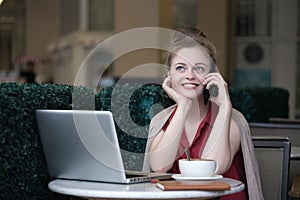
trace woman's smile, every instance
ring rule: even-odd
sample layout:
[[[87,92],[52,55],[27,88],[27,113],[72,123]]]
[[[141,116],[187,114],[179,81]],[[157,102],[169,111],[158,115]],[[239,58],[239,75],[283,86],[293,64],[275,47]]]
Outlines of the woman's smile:
[[[195,89],[199,86],[201,85],[199,83],[191,82],[186,82],[181,84],[184,88],[189,89]]]

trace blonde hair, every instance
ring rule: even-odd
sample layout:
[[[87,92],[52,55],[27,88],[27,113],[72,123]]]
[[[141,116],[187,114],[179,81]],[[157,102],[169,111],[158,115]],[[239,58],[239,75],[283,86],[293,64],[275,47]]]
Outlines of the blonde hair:
[[[177,51],[183,48],[186,48],[198,46],[202,47],[208,54],[210,57],[212,61],[212,66],[210,71],[215,71],[216,55],[216,49],[212,42],[208,40],[208,39],[204,33],[200,30],[194,27],[189,27],[185,28],[181,28],[176,31],[173,35],[169,43],[168,49],[163,56],[164,56],[165,60],[165,64],[168,66],[168,70],[170,68],[172,60]]]

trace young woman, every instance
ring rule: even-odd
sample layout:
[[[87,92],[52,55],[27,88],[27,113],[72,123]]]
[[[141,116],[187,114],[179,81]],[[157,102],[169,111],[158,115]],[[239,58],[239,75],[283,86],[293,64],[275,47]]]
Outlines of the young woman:
[[[163,172],[180,173],[178,165],[178,160],[186,157],[184,150],[188,148],[192,158],[197,158],[212,159],[217,161],[217,173],[230,178],[240,180],[247,185],[246,175],[244,166],[243,155],[241,148],[241,132],[239,126],[232,116],[234,111],[229,96],[227,85],[221,75],[217,70],[215,62],[216,58],[216,51],[214,46],[200,30],[196,28],[185,28],[177,31],[171,40],[166,58],[167,62],[167,77],[163,84],[164,91],[175,101],[175,105],[160,112],[151,120],[148,143],[146,148],[147,154],[145,157],[145,162],[144,169],[150,166],[151,170],[157,172]],[[221,199],[239,199],[237,200],[249,199],[247,188],[239,193],[222,197]],[[256,199],[262,199],[259,180],[255,180],[259,183]]]

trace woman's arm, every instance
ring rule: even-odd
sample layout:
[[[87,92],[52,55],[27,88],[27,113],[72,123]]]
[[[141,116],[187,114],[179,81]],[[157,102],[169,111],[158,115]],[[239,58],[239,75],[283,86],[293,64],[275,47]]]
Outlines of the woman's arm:
[[[217,92],[219,93],[217,97],[211,97],[211,101],[215,103],[218,107],[218,108],[211,110],[218,112],[215,120],[209,137],[202,154],[202,157],[216,160],[218,164],[218,168],[217,173],[222,174],[226,172],[229,168],[235,155],[239,148],[240,144],[240,135],[239,130],[236,124],[231,117],[232,107],[228,91],[227,85],[219,73],[212,73],[208,75],[206,80],[208,89],[212,84],[217,85],[219,91]]]
[[[239,148],[240,144],[240,135],[239,130],[235,122],[231,118],[231,111],[226,111],[225,108],[220,110],[212,128],[209,138],[205,146],[202,156],[204,158],[212,159],[216,160],[218,164],[218,168],[217,173],[222,174],[226,172],[229,168],[235,155]],[[231,109],[227,108],[228,110]]]
[[[180,95],[173,90],[170,86],[170,77],[167,77],[163,84],[163,88],[168,94],[177,104],[177,108],[170,123],[165,131],[161,130],[157,136],[154,139],[150,147],[149,153],[150,153],[149,157],[149,161],[151,169],[156,172],[165,172],[169,170],[172,166],[175,161],[184,127],[185,121],[191,106],[191,100],[187,99],[187,98]]]
[[[150,150],[149,161],[151,169],[156,172],[166,172],[171,168],[173,164],[176,159],[177,152],[179,147],[182,134],[184,125],[184,117],[181,113],[181,109],[177,108],[175,113],[170,123],[165,131],[161,130],[158,134],[154,139],[150,147]]]

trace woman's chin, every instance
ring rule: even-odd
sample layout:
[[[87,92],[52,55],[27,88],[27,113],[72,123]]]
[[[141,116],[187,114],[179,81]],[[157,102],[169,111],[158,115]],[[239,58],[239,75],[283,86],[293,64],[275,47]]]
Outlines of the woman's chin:
[[[185,91],[181,93],[183,95],[187,97],[188,98],[193,99],[197,99],[201,96],[203,96],[195,91],[191,91],[193,90],[189,91]]]

